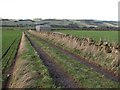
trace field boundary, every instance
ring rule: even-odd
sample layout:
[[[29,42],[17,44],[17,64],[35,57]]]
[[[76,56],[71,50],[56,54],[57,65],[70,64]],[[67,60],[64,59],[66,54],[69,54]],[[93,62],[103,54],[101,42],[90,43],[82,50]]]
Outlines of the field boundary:
[[[31,35],[35,37],[36,39],[41,40],[47,43],[52,47],[54,48],[58,48],[60,51],[74,59],[87,66],[94,69],[92,70],[96,70],[95,71],[104,75],[106,75],[104,76],[110,79],[115,81],[120,82],[120,76],[118,76],[120,75],[116,76],[111,72],[103,68],[96,65],[96,63],[91,62],[87,62],[89,61],[81,57],[80,56],[73,53],[69,51],[64,49],[59,46],[49,42],[46,40],[42,39],[39,37],[37,37],[31,34]]]

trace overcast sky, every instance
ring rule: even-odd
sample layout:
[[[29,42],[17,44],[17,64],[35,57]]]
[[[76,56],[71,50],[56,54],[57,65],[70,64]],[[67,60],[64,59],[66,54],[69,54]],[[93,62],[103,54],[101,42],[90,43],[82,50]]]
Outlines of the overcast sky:
[[[89,19],[106,20],[118,20],[118,1],[120,0],[0,0],[0,16],[1,18],[18,19],[25,19],[42,18],[44,19],[48,18],[65,19]]]

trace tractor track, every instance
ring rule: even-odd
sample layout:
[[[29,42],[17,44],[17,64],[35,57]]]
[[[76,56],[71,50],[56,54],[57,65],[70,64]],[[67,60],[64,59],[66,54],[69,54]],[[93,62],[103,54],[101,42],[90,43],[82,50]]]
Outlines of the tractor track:
[[[120,76],[119,75],[117,76],[110,71],[109,71],[106,69],[97,65],[96,63],[92,62],[87,62],[89,61],[81,57],[80,56],[73,53],[69,51],[62,48],[61,47],[54,44],[50,43],[46,40],[39,38],[41,37],[36,37],[35,35],[29,34],[31,35],[36,38],[36,39],[41,41],[41,40],[46,43],[50,45],[51,47],[59,49],[61,52],[75,60],[79,61],[80,63],[85,65],[89,67],[90,68],[91,68],[97,72],[100,73],[106,77],[110,79],[120,83]]]
[[[48,69],[49,72],[51,77],[52,77],[54,82],[56,85],[57,86],[59,86],[63,88],[81,88],[81,87],[68,73],[58,64],[53,61],[51,57],[44,52],[41,47],[36,44],[32,39],[31,41],[31,38],[25,33],[26,36],[30,42],[32,46],[37,52],[43,63]],[[86,89],[84,88],[82,87],[82,89]]]

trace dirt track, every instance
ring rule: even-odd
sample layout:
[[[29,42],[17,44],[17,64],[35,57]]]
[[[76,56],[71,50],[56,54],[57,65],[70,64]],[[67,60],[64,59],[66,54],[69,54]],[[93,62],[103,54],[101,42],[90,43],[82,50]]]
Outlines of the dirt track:
[[[40,38],[36,38],[36,39],[41,40],[47,43],[54,48],[57,48],[58,49],[63,53],[67,55],[75,60],[79,61],[81,63],[86,65],[91,68],[93,68],[94,71],[95,69],[95,71],[100,73],[104,75],[108,78],[115,81],[120,82],[120,78],[118,75],[118,77],[114,75],[114,74],[103,68],[96,65],[97,64],[91,63],[77,55],[74,54],[67,50],[65,50],[62,48],[51,43],[50,43],[47,41]],[[34,34],[33,36],[35,37]]]
[[[49,56],[43,51],[41,47],[37,45],[34,41],[30,39],[31,38],[27,36],[27,37],[31,44],[35,49],[37,52],[39,56],[42,60],[44,64],[48,69],[50,74],[54,81],[57,86],[61,86],[63,88],[80,88],[83,86],[81,86],[69,75],[67,73],[61,66],[53,61],[50,56]],[[105,70],[100,68],[93,64],[87,63],[87,62],[83,60],[82,61],[80,57],[60,47],[50,43],[42,39],[38,38],[38,40],[41,40],[47,43],[53,47],[53,48],[57,48],[63,53],[74,59],[78,61],[81,61],[79,62],[88,66],[88,67],[92,67],[94,70],[103,74],[107,77],[116,81],[119,81],[119,79],[113,75],[109,72],[108,72]],[[17,54],[17,52],[15,58],[15,59],[11,66],[9,74],[11,75],[12,74],[14,70],[13,70]],[[4,88],[8,87],[10,79],[9,77],[7,81],[7,82],[4,86]],[[21,43],[20,45],[22,45]],[[20,48],[19,46],[18,48]],[[22,52],[21,50],[20,52]],[[22,51],[22,48],[21,49]]]
[[[39,56],[42,60],[44,64],[48,69],[50,74],[54,81],[57,86],[61,86],[63,88],[80,88],[80,86],[74,81],[72,77],[71,77],[66,73],[64,69],[62,69],[59,65],[54,62],[53,61],[41,48],[42,47],[40,47],[32,40],[27,36],[27,37],[31,44],[35,49],[37,52]]]

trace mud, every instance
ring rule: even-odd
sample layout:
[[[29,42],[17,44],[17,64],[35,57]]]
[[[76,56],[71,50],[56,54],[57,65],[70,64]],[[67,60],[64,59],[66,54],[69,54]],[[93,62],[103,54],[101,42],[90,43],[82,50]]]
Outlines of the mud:
[[[93,70],[94,70],[99,73],[100,73],[106,77],[110,79],[115,81],[120,82],[120,76],[119,75],[117,76],[112,72],[107,70],[107,69],[104,68],[97,65],[96,63],[92,62],[87,62],[90,60],[87,60],[81,57],[80,56],[73,53],[69,51],[62,48],[61,47],[48,42],[49,41],[44,40],[40,38],[36,37],[36,39],[41,40],[47,43],[54,48],[57,48],[58,49],[63,53],[72,58],[75,60],[79,61],[81,63],[91,68],[93,68]],[[35,37],[34,34],[33,36]]]
[[[35,49],[37,52],[39,56],[42,60],[44,64],[48,69],[48,70],[56,85],[57,86],[59,86],[63,88],[82,88],[76,83],[78,82],[75,82],[73,78],[68,75],[63,68],[60,67],[57,63],[53,62],[53,61],[50,56],[45,53],[40,46],[37,45],[34,41],[30,39],[30,37],[26,35],[31,44]]]

